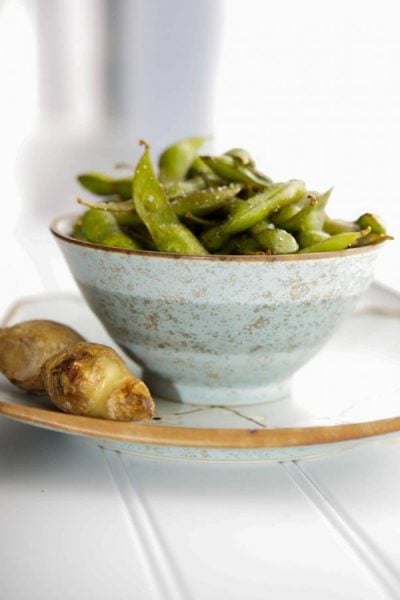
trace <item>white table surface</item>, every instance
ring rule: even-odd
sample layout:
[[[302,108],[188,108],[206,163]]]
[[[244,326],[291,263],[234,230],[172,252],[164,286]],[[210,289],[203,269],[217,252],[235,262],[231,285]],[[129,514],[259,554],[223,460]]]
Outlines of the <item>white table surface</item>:
[[[371,600],[400,598],[400,436],[386,440],[369,441],[351,450],[313,460],[254,464],[205,464],[136,457],[101,448],[93,441],[44,430],[0,418],[0,600],[80,600],[87,597],[102,600],[240,600],[244,599]],[[1,306],[4,315],[6,300],[18,283],[15,272],[9,288],[5,285]]]

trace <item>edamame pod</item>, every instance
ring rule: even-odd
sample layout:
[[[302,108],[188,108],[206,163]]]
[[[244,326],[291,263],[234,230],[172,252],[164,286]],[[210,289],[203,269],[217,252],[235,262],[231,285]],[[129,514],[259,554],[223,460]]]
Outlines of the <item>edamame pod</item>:
[[[128,225],[131,226],[136,226],[141,224],[142,222],[140,218],[137,214],[132,200],[126,200],[119,202],[92,202],[85,199],[85,200],[78,198],[76,202],[90,208],[101,211],[112,213],[120,226]]]
[[[201,237],[205,247],[212,251],[217,251],[222,247],[228,237],[244,231],[251,228],[257,223],[268,216],[273,210],[297,200],[303,196],[305,192],[305,186],[304,182],[297,180],[292,180],[288,182],[280,184],[274,184],[268,189],[263,192],[252,197],[245,201],[238,201],[230,215],[226,221],[220,225],[209,230]]]
[[[250,166],[251,168],[255,168],[255,163],[252,157],[248,151],[242,148],[234,148],[224,153],[224,155],[231,156],[235,159],[239,160],[242,165],[246,166]]]
[[[211,186],[218,186],[227,184],[224,181],[212,174],[211,180],[208,176],[201,175],[197,175],[189,179],[182,181],[163,184],[165,193],[168,199],[171,200],[179,196],[182,196],[190,193],[207,189]]]
[[[320,194],[317,192],[309,192],[308,197],[312,199],[315,198],[316,202],[315,203],[316,206],[321,209],[325,208],[327,204],[333,190],[333,187],[332,187],[322,194]],[[313,204],[313,202],[310,203]]]
[[[302,230],[318,230],[322,229],[325,217],[323,210],[317,206],[307,206],[295,214],[287,221],[281,224],[282,228],[290,232],[296,232]]]
[[[273,229],[276,227],[268,220],[270,219],[263,219],[257,223],[250,229],[250,233],[254,236],[262,232],[266,229]]]
[[[84,241],[89,241],[84,234],[82,230],[82,220],[80,217],[75,220],[71,234],[72,237],[79,240]]]
[[[197,155],[198,151],[201,147],[209,138],[205,137],[190,137],[179,141],[166,149],[161,155],[159,159],[159,176],[161,182],[174,182],[183,180],[188,172]]]
[[[361,238],[370,233],[370,229],[366,229],[358,232],[345,232],[333,235],[326,239],[315,243],[300,250],[299,253],[327,252],[344,250],[354,245]]]
[[[279,227],[283,226],[285,222],[286,222],[299,212],[304,208],[298,203],[293,203],[283,207],[272,213],[269,217],[271,221],[275,226]]]
[[[339,219],[332,219],[325,214],[323,229],[326,232],[331,235],[334,235],[340,233],[355,231],[360,231],[360,227],[356,223],[345,220]]]
[[[190,213],[196,216],[203,216],[212,212],[225,205],[227,201],[235,197],[241,189],[240,184],[232,184],[213,188],[212,187],[202,190],[190,192],[184,195],[176,197],[171,201],[171,205],[176,214],[180,217],[184,217],[186,214]]]
[[[203,162],[200,156],[196,156],[193,161],[187,174],[186,179],[190,179],[198,176],[198,175],[202,176],[203,180],[213,179],[216,177],[212,170]]]
[[[78,176],[77,178],[79,182],[84,188],[97,195],[106,196],[116,195],[122,198],[127,199],[131,198],[132,190],[132,177],[124,178],[113,178],[107,175],[99,173],[86,173]]]
[[[261,250],[268,251],[272,254],[289,254],[297,252],[299,248],[297,241],[290,233],[281,229],[272,228],[267,228],[254,236]]]
[[[94,209],[90,209],[82,215],[81,226],[81,230],[86,239],[94,243],[111,246],[136,250],[141,248],[138,243],[123,232],[120,228],[113,214],[105,211]]]
[[[134,208],[134,204],[132,200],[115,201],[105,202],[95,202],[85,199],[77,198],[77,202],[89,208],[93,208],[97,210],[102,210],[106,212],[117,213],[124,213],[131,212]]]
[[[204,255],[208,253],[191,231],[182,224],[171,206],[155,173],[151,162],[149,145],[142,140],[141,144],[145,146],[144,152],[137,165],[133,180],[133,195],[136,211],[148,229],[155,244],[159,251]]]
[[[272,182],[270,178],[256,171],[249,166],[243,165],[240,160],[232,156],[224,155],[215,157],[209,156],[201,156],[201,158],[206,165],[210,167],[215,174],[227,181],[242,183],[255,187],[269,187]]]
[[[388,234],[378,233],[374,233],[372,232],[356,240],[354,246],[359,247],[369,245],[375,245],[383,242],[389,240],[393,240],[394,238]]]
[[[356,220],[356,224],[362,229],[369,227],[371,228],[371,233],[376,234],[386,234],[386,229],[380,217],[377,215],[370,213],[364,213]]]
[[[241,234],[241,235],[230,238],[224,246],[220,250],[217,254],[224,255],[236,254],[239,255],[248,255],[261,254],[266,253],[261,251],[258,243],[255,238],[247,234]]]
[[[298,243],[301,248],[305,248],[314,244],[320,242],[329,238],[330,236],[329,234],[323,231],[317,230],[300,230],[296,235]]]

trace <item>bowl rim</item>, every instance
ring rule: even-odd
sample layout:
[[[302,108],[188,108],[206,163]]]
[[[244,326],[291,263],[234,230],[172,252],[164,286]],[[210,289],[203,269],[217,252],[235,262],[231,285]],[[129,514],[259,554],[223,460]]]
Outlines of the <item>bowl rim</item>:
[[[80,215],[72,214],[55,217],[51,222],[49,228],[50,232],[58,239],[70,244],[94,250],[99,250],[111,253],[116,253],[147,258],[157,258],[173,260],[190,260],[206,262],[258,262],[265,263],[306,261],[326,259],[350,256],[379,251],[379,245],[369,245],[337,251],[298,254],[266,255],[199,255],[185,254],[144,250],[135,250],[124,248],[113,247],[81,240],[65,234],[60,231],[60,226],[63,222],[77,218]]]

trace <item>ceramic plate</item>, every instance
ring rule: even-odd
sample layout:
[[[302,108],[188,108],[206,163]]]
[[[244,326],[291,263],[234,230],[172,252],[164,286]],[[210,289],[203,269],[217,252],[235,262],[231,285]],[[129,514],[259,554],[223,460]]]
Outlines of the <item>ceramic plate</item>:
[[[157,412],[153,420],[140,423],[121,423],[60,413],[44,398],[26,394],[12,387],[3,377],[0,381],[0,413],[7,417],[40,427],[94,439],[101,445],[136,454],[174,459],[224,461],[289,460],[312,457],[351,447],[358,443],[381,436],[400,436],[400,295],[374,284],[359,303],[357,309],[320,353],[294,377],[292,398],[261,405],[226,407],[203,407],[156,399]],[[90,341],[114,345],[99,322],[79,296],[47,295],[20,301],[11,309],[3,324],[10,324],[33,318],[43,318],[61,321],[75,328]],[[131,364],[132,370],[139,374],[137,367]]]

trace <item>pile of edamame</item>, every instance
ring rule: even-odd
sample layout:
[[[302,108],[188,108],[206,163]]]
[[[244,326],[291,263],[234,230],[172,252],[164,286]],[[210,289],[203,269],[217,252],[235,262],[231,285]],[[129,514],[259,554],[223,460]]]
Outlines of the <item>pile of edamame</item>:
[[[324,193],[310,192],[302,180],[275,182],[256,168],[254,161],[246,149],[236,148],[218,156],[209,156],[198,153],[208,138],[192,137],[179,141],[168,148],[160,155],[157,173],[152,164],[149,145],[141,140],[144,150],[131,177],[117,178],[98,173],[86,173],[78,176],[78,180],[85,189],[102,198],[98,201],[78,199],[87,209],[75,222],[72,234],[75,238],[97,244],[129,249],[195,255],[273,255],[338,251],[378,243],[391,239],[379,217],[371,213],[364,213],[354,221],[330,218],[326,209],[331,190]]]

